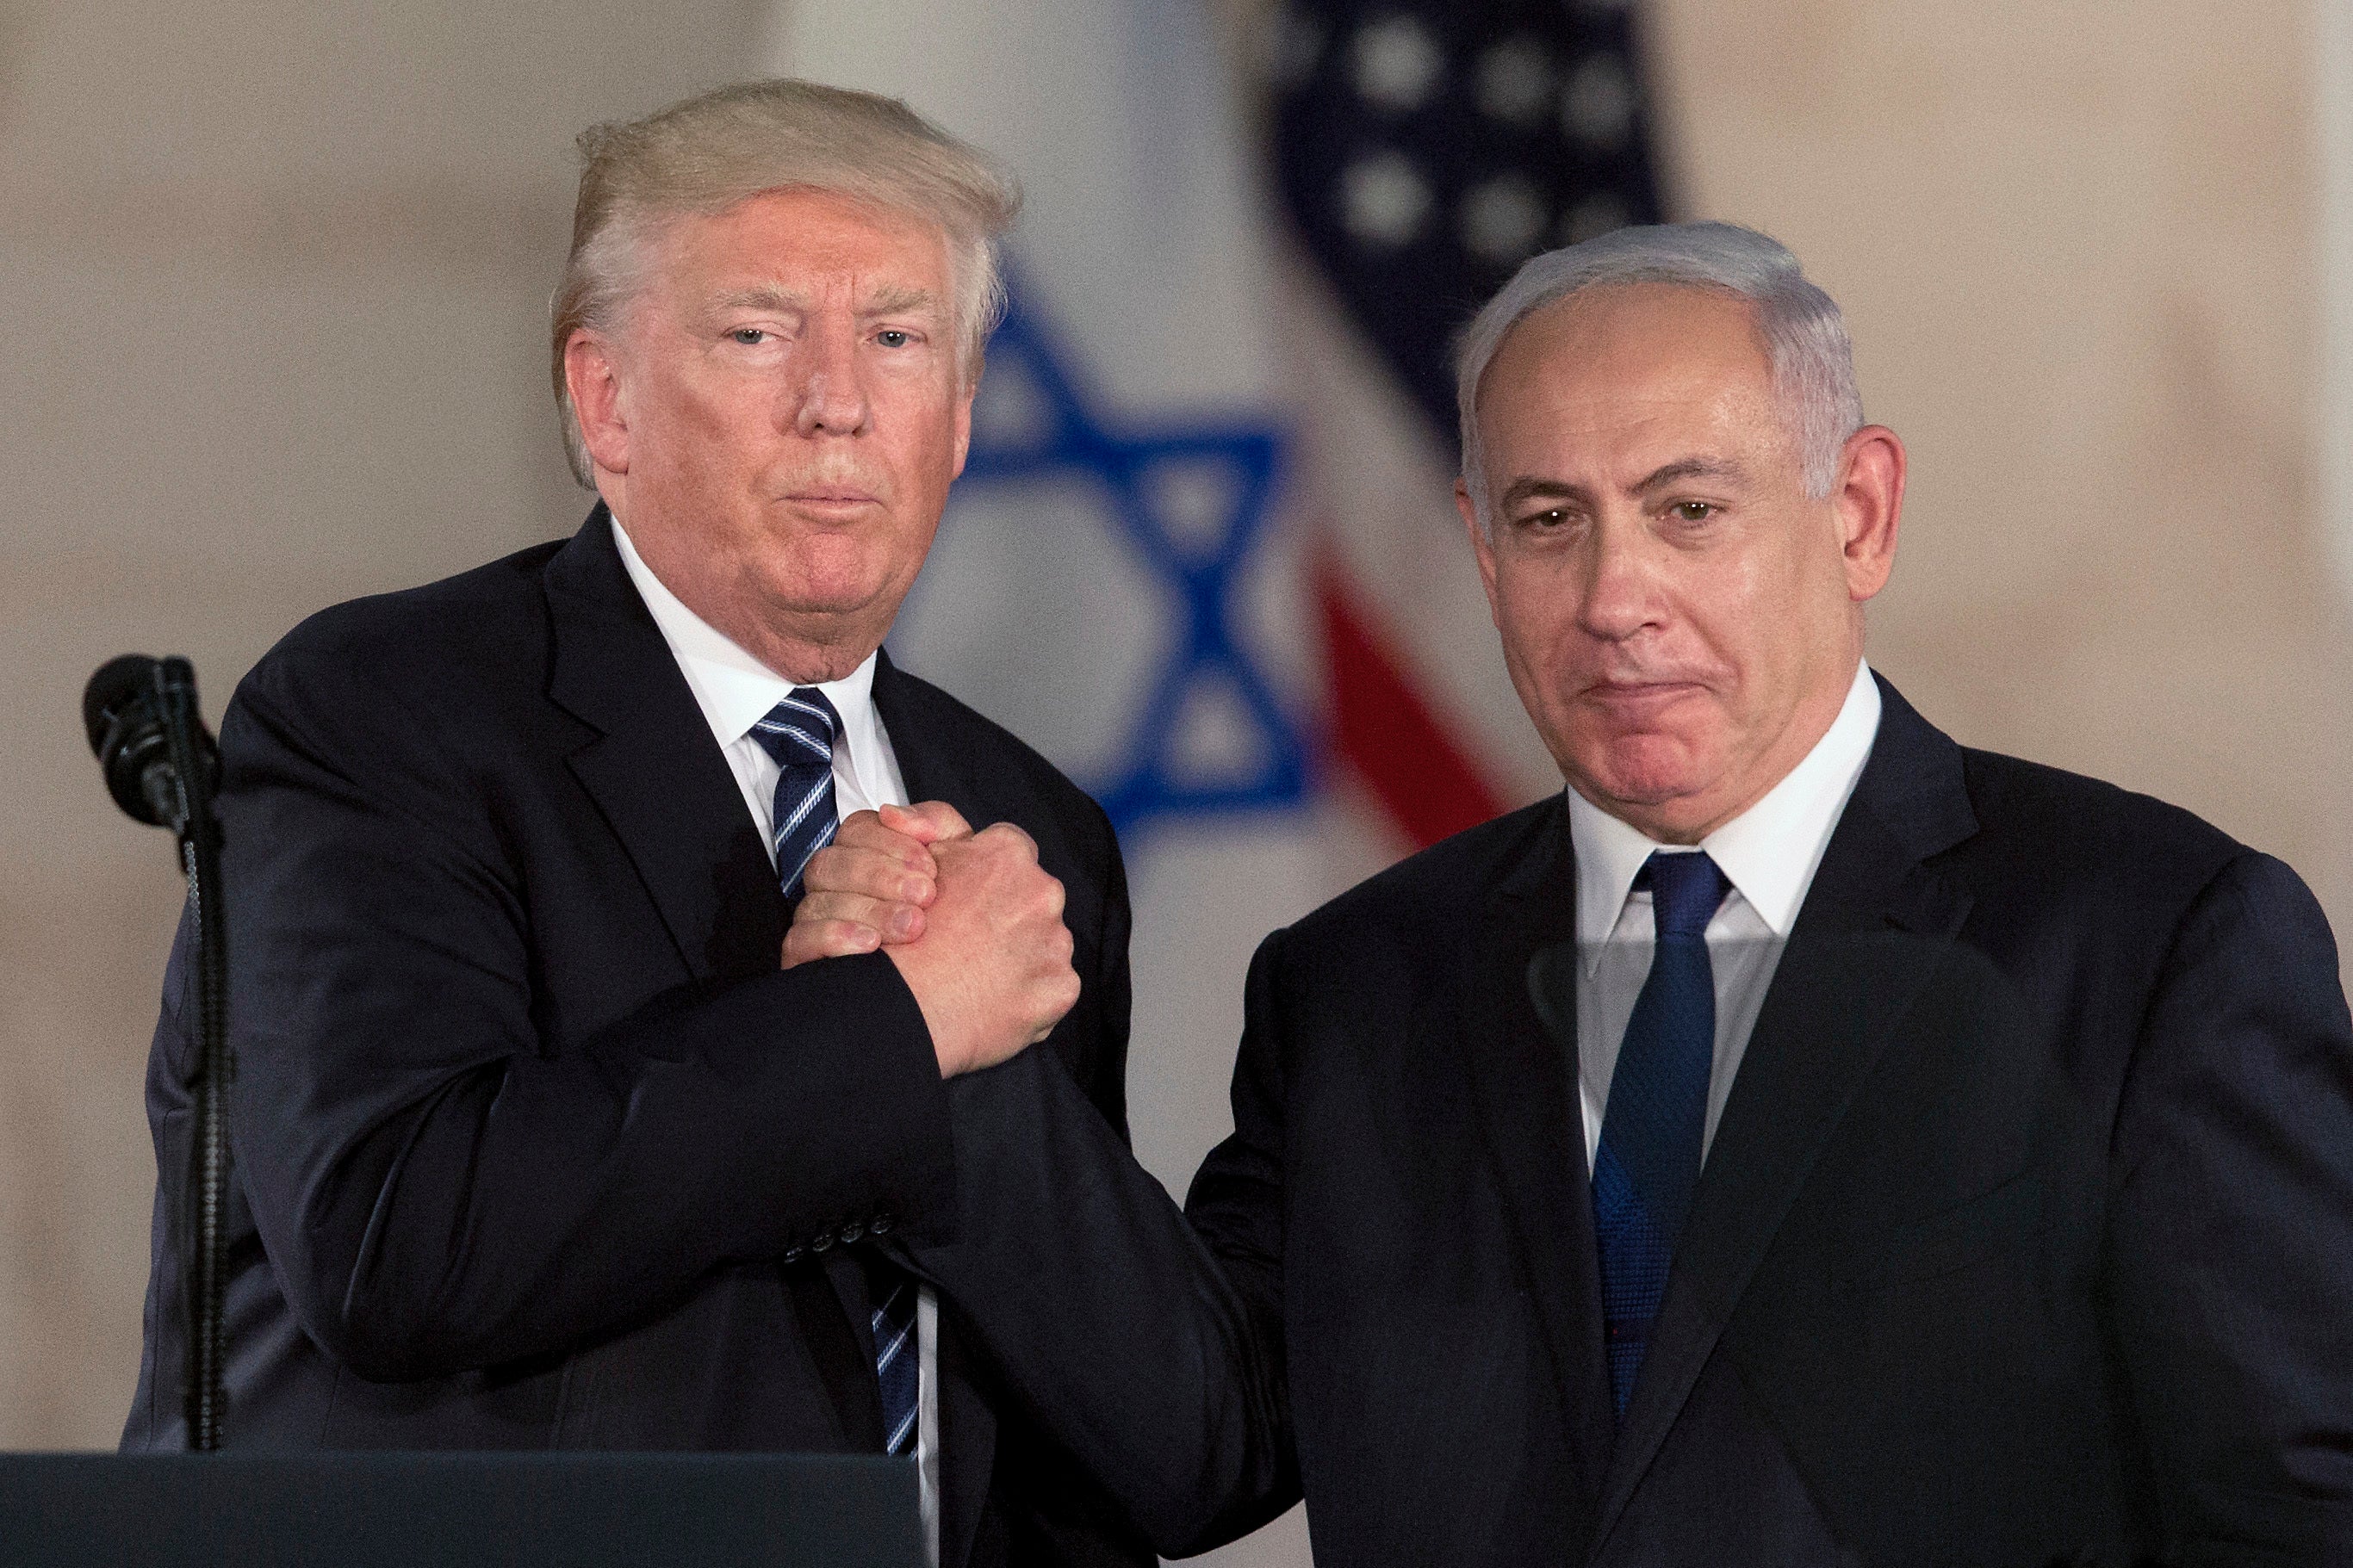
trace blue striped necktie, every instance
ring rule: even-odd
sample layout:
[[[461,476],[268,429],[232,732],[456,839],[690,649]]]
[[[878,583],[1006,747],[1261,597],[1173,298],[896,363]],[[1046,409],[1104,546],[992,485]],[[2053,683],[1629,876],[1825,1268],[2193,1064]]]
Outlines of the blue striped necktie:
[[[840,726],[837,711],[819,689],[797,687],[753,726],[752,734],[781,769],[773,797],[772,839],[779,884],[788,902],[798,900],[808,859],[833,838],[839,824],[831,759]],[[918,1292],[913,1279],[888,1262],[870,1256],[865,1261],[871,1298],[877,1303],[871,1321],[887,1454],[908,1453],[916,1440],[920,1394],[920,1355],[915,1335]]]
[[[781,769],[774,792],[771,833],[777,875],[786,900],[796,901],[802,892],[802,875],[810,858],[834,837],[839,823],[832,764],[834,744],[840,728],[838,713],[822,691],[812,686],[795,689],[753,725],[751,734]]]
[[[1730,885],[1705,852],[1653,852],[1634,884],[1652,893],[1656,936],[1652,964],[1633,1009],[1614,1068],[1591,1178],[1609,1371],[1616,1410],[1624,1415],[1642,1361],[1701,1166],[1715,1038],[1715,993],[1704,931]]]

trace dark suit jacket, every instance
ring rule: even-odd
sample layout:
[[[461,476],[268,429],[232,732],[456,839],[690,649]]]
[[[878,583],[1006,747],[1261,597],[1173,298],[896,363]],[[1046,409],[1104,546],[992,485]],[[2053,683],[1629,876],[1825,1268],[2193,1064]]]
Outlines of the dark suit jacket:
[[[892,963],[879,954],[778,970],[786,912],[755,825],[667,645],[626,575],[601,507],[578,534],[428,587],[332,608],[292,632],[243,681],[222,725],[235,1083],[227,1439],[231,1446],[880,1450],[862,1255],[875,1234],[943,1237],[952,1230],[955,1184],[946,1103],[924,1020]],[[1108,1140],[1124,1140],[1128,907],[1118,849],[1103,812],[1029,748],[884,658],[872,690],[911,794],[1025,827],[1066,889],[1082,997],[1043,1048],[1065,1068]],[[942,1532],[945,1562],[1138,1560],[1132,1531],[1082,1483],[975,1357],[950,1299],[941,1311]],[[152,1055],[148,1098],[161,1176],[142,1377],[125,1448],[180,1446],[181,1277],[164,1218],[185,1204],[191,1042],[176,953]]]
[[[2161,1552],[2200,1563],[2353,1562],[2353,1042],[2327,924],[2294,873],[2178,810],[2091,781],[1954,745],[1883,685],[1883,725],[1786,947],[1707,1160],[1646,1363],[1622,1425],[1611,1415],[1573,1046],[1575,964],[1535,962],[1574,937],[1571,842],[1557,798],[1471,831],[1392,868],[1266,942],[1253,964],[1233,1095],[1237,1131],[1204,1163],[1182,1219],[1145,1182],[1105,1176],[1083,1210],[1036,1201],[1079,1171],[1127,1169],[1053,1061],[1028,1057],[952,1087],[963,1216],[955,1243],[917,1247],[1030,1399],[1168,1551],[1224,1540],[1304,1496],[1318,1561],[1332,1564],[2044,1564]],[[1035,1313],[1064,1324],[1050,1358],[1026,1354]]]

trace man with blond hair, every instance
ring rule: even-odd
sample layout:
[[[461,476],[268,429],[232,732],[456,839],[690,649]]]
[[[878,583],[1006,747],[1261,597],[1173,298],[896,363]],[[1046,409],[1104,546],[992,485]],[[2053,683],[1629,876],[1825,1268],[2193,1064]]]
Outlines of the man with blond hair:
[[[1124,1140],[1128,910],[1116,841],[1096,805],[1014,737],[891,663],[879,647],[926,554],[967,447],[983,343],[1002,302],[995,247],[1018,201],[1005,174],[893,100],[795,81],[733,86],[587,136],[571,255],[554,305],[553,369],[574,471],[600,499],[579,532],[440,584],[325,610],[286,637],[242,683],[222,725],[237,1091],[225,1440],[231,1447],[749,1448],[914,1455],[934,1560],[948,1563],[1145,1561],[1131,1529],[995,1386],[956,1310],[876,1244],[948,1236],[955,1189],[944,1081],[1044,1041],[1112,1138]],[[847,813],[881,811],[934,842],[890,888],[910,909],[845,960],[800,965],[785,940],[807,864]],[[181,1262],[158,1223],[141,1383],[123,1446],[178,1447]],[[182,1205],[189,1041],[175,952],[149,1076],[164,1215]],[[872,952],[883,930],[920,944]]]

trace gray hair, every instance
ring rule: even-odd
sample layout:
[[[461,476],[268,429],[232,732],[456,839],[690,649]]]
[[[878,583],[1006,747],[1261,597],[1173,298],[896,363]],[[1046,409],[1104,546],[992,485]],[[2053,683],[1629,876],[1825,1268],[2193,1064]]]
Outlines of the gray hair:
[[[1483,527],[1493,524],[1476,405],[1482,375],[1512,331],[1535,310],[1588,289],[1650,282],[1715,289],[1750,303],[1810,495],[1820,500],[1832,491],[1843,443],[1864,423],[1849,336],[1837,303],[1802,274],[1798,259],[1778,241],[1753,230],[1719,221],[1627,227],[1530,258],[1473,319],[1457,350],[1457,372],[1463,481]]]
[[[593,489],[593,474],[565,374],[565,343],[581,328],[609,331],[645,279],[653,241],[664,225],[684,216],[714,215],[764,192],[794,187],[833,193],[935,223],[948,242],[959,362],[967,384],[978,374],[981,349],[1007,307],[997,244],[1020,207],[1018,185],[994,160],[927,121],[897,99],[799,80],[776,79],[720,88],[633,121],[599,124],[577,139],[583,161],[570,254],[551,305],[552,373],[567,457],[581,486]]]

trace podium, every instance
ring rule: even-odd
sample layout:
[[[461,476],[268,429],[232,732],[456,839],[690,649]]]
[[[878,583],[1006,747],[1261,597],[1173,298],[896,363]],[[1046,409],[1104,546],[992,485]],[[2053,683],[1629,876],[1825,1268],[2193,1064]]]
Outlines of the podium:
[[[302,1452],[160,1456],[0,1455],[0,1568],[923,1568],[924,1557],[913,1459],[832,1455]]]

